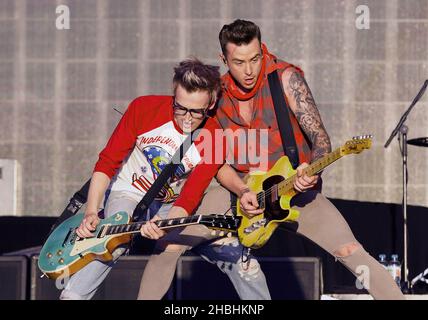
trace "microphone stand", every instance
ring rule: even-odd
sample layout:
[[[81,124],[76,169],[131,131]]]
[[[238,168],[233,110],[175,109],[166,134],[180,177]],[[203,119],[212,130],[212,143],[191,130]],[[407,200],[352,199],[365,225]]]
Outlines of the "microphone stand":
[[[404,279],[401,286],[403,293],[410,293],[411,289],[411,285],[408,279],[408,240],[407,217],[407,185],[408,181],[407,162],[407,139],[408,127],[404,124],[407,119],[407,117],[416,103],[418,102],[423,95],[428,85],[428,80],[425,80],[424,84],[414,99],[409,107],[406,111],[402,116],[399,122],[392,132],[390,136],[384,146],[386,148],[388,147],[394,137],[399,133],[398,138],[399,143],[402,157],[403,173],[403,240],[404,252],[403,259]]]

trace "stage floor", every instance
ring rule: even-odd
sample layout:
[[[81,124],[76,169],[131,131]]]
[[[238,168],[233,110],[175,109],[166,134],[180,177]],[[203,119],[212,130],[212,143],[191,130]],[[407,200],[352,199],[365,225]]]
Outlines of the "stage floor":
[[[321,296],[321,300],[373,300],[373,299],[370,295],[366,294],[324,294],[322,295]],[[428,294],[412,294],[410,295],[405,295],[406,300],[428,300]]]

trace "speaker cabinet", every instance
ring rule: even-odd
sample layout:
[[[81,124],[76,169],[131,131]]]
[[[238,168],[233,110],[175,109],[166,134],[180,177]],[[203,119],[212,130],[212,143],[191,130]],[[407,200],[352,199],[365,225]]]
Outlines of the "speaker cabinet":
[[[259,257],[257,258],[266,277],[267,283],[273,300],[319,300],[321,291],[321,264],[319,258],[287,258],[279,257],[277,258]],[[176,296],[177,300],[207,300],[214,299],[235,300],[239,298],[231,282],[226,275],[217,266],[206,261],[199,257],[185,256],[180,258],[177,268],[176,287]]]
[[[142,274],[147,263],[149,256],[124,256],[120,258],[94,296],[93,300],[136,300],[138,293]],[[32,258],[31,277],[31,300],[58,300],[61,292],[57,287],[63,288],[64,284],[59,281],[52,280],[45,277],[41,278],[41,273],[37,265],[37,256]],[[165,299],[172,299],[172,289],[166,295]]]
[[[283,258],[257,257],[267,280],[272,299],[277,300],[298,300],[302,299],[309,300],[319,300],[321,290],[321,264],[319,258]],[[217,266],[208,262],[197,256],[182,256],[178,262],[176,276],[173,284],[164,299],[171,300],[238,300],[239,298],[230,280]],[[150,256],[123,256],[119,260],[99,289],[94,298],[98,300],[135,300],[138,293],[141,277],[148,260]],[[64,283],[46,278],[40,278],[41,273],[37,266],[37,256],[33,256],[31,263],[31,300],[42,300],[59,299],[60,291],[56,286],[63,287]]]
[[[1,286],[0,295],[0,300],[25,300],[27,293],[27,283],[28,259],[24,256],[0,256],[0,282]]]

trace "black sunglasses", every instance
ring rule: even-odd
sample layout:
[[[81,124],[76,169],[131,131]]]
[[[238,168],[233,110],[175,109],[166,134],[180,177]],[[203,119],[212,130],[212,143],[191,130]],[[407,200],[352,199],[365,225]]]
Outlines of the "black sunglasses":
[[[205,108],[197,109],[189,109],[179,104],[174,100],[173,103],[174,114],[181,116],[184,116],[189,112],[192,118],[196,119],[200,119],[198,120],[205,118],[207,111]]]

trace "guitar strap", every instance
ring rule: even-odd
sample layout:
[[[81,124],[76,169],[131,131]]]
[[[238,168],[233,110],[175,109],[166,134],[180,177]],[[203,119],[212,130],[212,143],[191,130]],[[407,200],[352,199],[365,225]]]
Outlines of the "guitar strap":
[[[299,166],[299,157],[298,150],[290,118],[290,109],[286,98],[283,91],[282,84],[279,78],[277,71],[268,74],[268,80],[275,111],[284,151],[294,170]],[[296,232],[298,228],[298,221],[281,224],[279,228],[292,232]]]
[[[70,217],[76,214],[80,209],[86,202],[91,179],[89,179],[72,197],[69,202],[69,203],[61,214],[52,226],[46,238],[47,239],[54,229],[64,221]]]
[[[295,170],[299,164],[299,158],[297,146],[290,118],[290,112],[287,100],[284,95],[282,86],[277,72],[275,71],[268,75],[268,80],[278,125],[280,131],[283,148],[286,155],[289,159],[292,166]]]
[[[189,134],[180,147],[175,153],[171,160],[161,172],[152,185],[140,201],[136,207],[133,213],[133,220],[137,221],[141,218],[141,214],[145,212],[163,187],[166,183],[168,179],[172,176],[181,162],[184,155],[187,151],[193,142],[196,138],[200,130],[196,130],[196,131]]]
[[[268,80],[275,111],[284,151],[291,163],[294,169],[299,165],[298,151],[289,115],[289,108],[286,100],[284,97],[282,86],[277,72],[275,71],[268,75]],[[231,205],[232,211],[236,216],[236,207],[237,199],[236,195],[230,192],[231,200]],[[290,139],[286,139],[287,136]]]
[[[164,186],[169,178],[174,174],[184,155],[187,151],[193,142],[196,138],[200,130],[196,130],[196,131],[189,134],[180,147],[175,153],[171,160],[165,167],[149,189],[137,205],[133,212],[132,219],[134,222],[138,221],[142,218],[153,201],[160,191]],[[128,245],[128,249],[126,254],[134,254],[138,253],[137,248],[142,247],[138,241],[144,240],[134,234],[133,233],[131,240]]]

